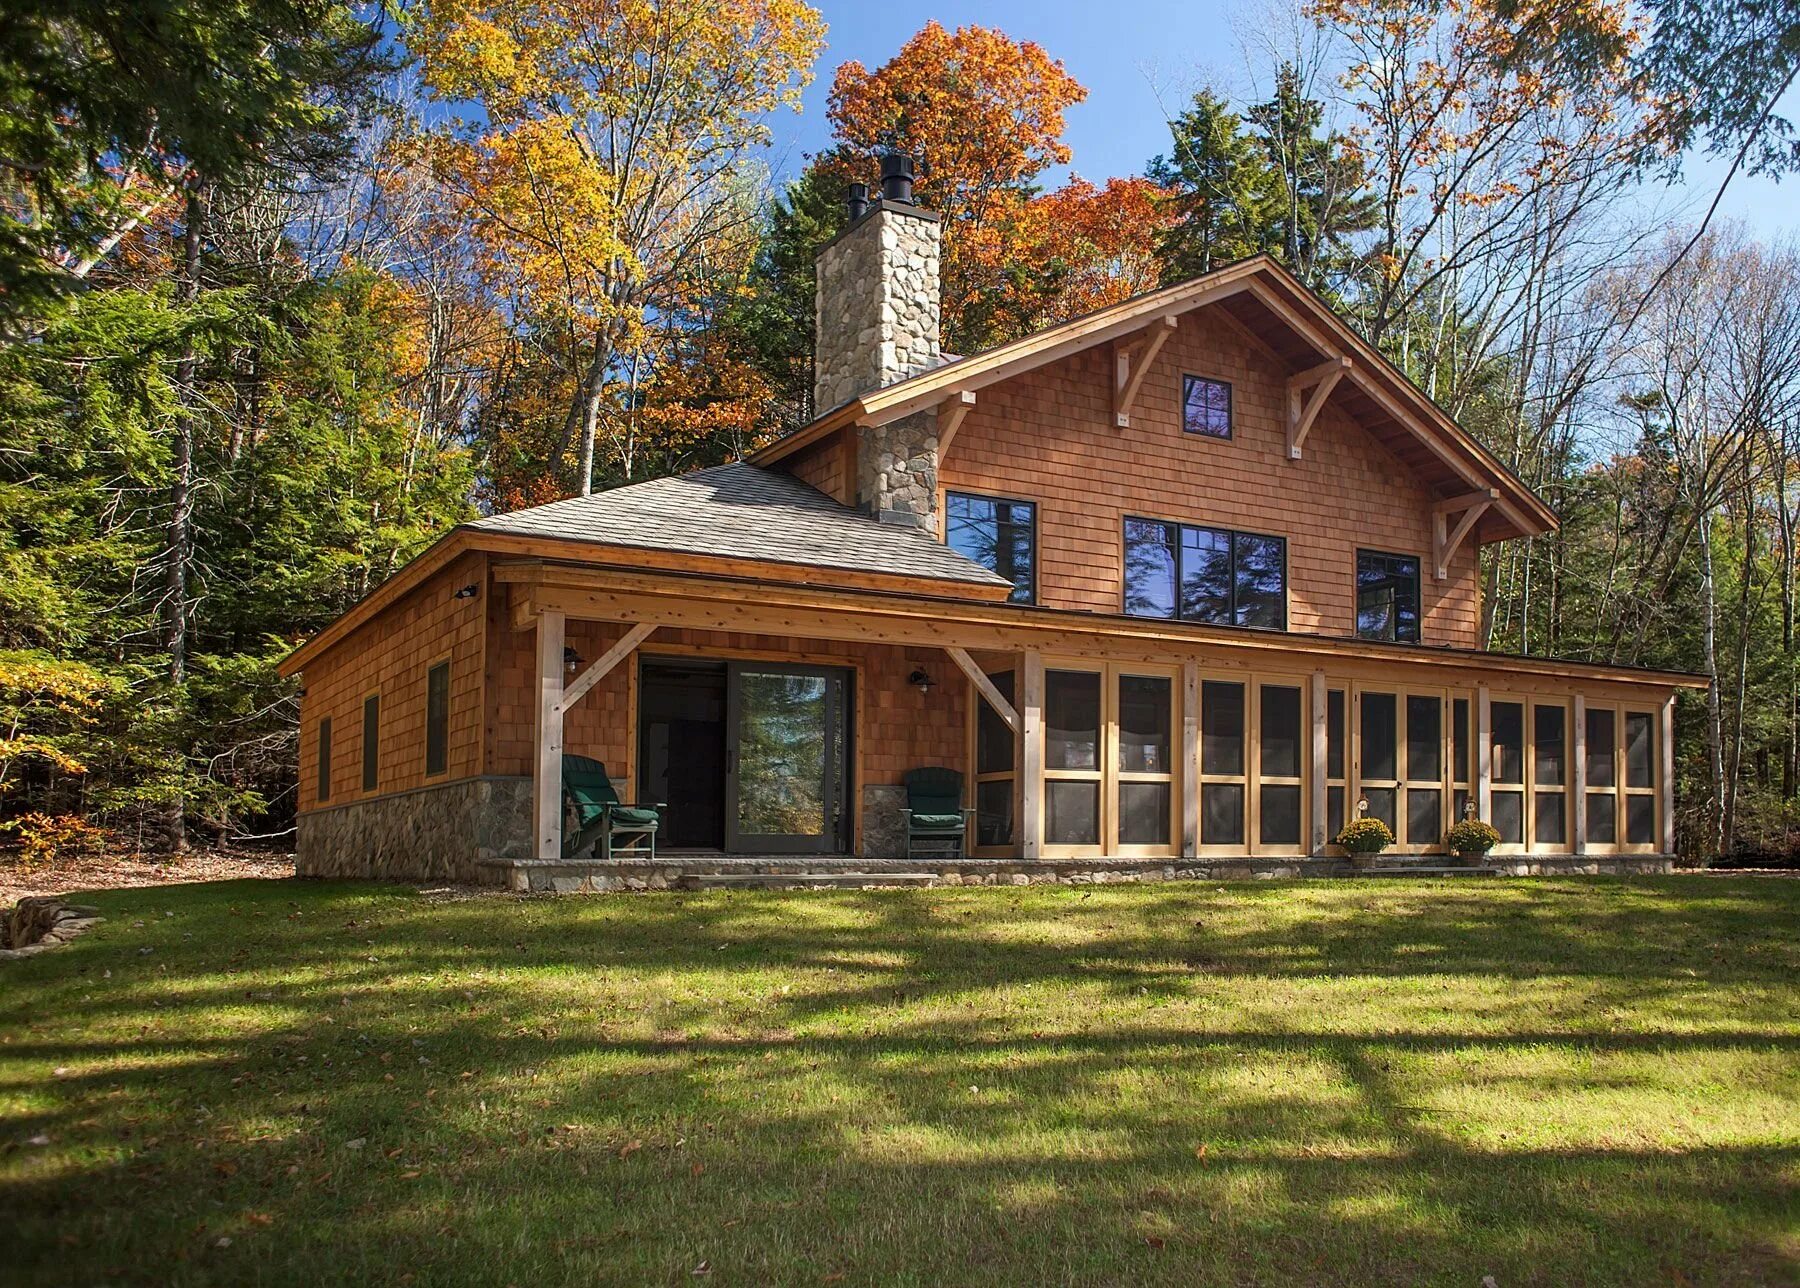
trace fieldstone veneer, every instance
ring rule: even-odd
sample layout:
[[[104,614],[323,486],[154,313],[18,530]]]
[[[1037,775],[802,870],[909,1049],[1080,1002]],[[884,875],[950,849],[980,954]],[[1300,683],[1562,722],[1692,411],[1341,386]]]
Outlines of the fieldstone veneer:
[[[817,260],[815,405],[821,413],[868,392],[932,368],[940,362],[939,333],[940,224],[936,215],[904,203],[880,202],[820,252]],[[857,502],[882,521],[935,529],[937,446],[935,411],[926,410],[889,425],[859,429]]]
[[[398,881],[495,882],[498,878],[490,862],[528,857],[531,852],[531,779],[492,775],[334,805],[299,814],[295,872],[302,877],[357,878]]]

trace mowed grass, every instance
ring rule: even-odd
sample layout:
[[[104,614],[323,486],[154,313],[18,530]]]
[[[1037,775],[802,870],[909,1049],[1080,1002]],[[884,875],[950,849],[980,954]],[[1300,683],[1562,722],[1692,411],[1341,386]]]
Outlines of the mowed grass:
[[[1797,1283],[1800,1268],[1800,881],[1674,878],[718,894],[438,902],[395,888],[262,881],[120,892],[97,898],[109,920],[67,949],[0,967],[0,1254],[7,1282],[320,1283],[1158,1284],[1249,1283]]]

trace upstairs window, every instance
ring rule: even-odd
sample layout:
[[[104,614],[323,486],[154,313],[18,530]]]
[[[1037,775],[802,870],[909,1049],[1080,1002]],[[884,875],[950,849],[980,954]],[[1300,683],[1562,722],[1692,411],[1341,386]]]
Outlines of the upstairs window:
[[[1359,550],[1357,558],[1357,636],[1363,639],[1416,643],[1420,640],[1420,561],[1417,557]]]
[[[946,495],[946,542],[951,548],[1014,584],[1008,602],[1033,604],[1035,597],[1035,505],[1029,502],[976,496],[951,492]]]
[[[1229,440],[1232,436],[1232,389],[1229,383],[1200,376],[1183,375],[1183,425],[1184,431]]]
[[[1127,518],[1124,531],[1125,612],[1134,615],[1272,630],[1286,630],[1286,541],[1282,538],[1154,520]]]

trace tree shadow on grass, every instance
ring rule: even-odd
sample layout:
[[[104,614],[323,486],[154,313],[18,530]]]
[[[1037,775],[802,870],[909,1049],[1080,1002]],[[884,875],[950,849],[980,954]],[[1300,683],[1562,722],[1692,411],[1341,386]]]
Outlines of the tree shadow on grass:
[[[989,891],[442,903],[362,887],[192,888],[108,900],[112,920],[69,949],[22,963],[0,999],[0,1197],[20,1275],[45,1280],[313,1283],[326,1276],[375,1282],[686,1282],[702,1260],[719,1282],[1120,1283],[1421,1281],[1580,1282],[1793,1282],[1799,1091],[1791,937],[1751,941],[1750,928],[1794,925],[1795,899],[1756,890],[1700,900],[1687,920],[1665,890],[1533,890],[1506,898],[1333,897],[1194,887],[1015,898]],[[1475,1028],[1431,999],[1457,980],[1500,980]],[[1331,1010],[1334,994],[1384,997],[1387,1009],[1345,1018]]]

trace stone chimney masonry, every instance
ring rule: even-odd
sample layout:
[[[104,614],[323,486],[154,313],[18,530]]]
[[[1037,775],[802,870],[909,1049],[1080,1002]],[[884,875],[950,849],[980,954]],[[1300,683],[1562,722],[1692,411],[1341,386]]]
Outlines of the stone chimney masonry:
[[[817,256],[815,406],[820,414],[872,391],[934,367],[940,362],[939,331],[940,224],[937,215],[912,204],[912,162],[904,156],[883,157],[881,199],[869,204],[863,185],[850,186],[851,225]],[[935,529],[937,481],[936,413],[929,409],[881,427],[858,427],[857,503],[882,521]]]

